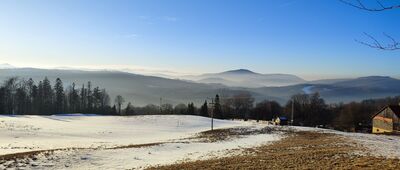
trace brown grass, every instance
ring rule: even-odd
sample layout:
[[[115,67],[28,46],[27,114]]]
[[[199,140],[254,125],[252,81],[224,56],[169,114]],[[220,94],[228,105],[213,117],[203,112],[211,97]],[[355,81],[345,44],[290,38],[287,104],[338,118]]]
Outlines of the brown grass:
[[[244,127],[243,128],[239,127],[237,128],[232,128],[218,129],[201,132],[199,133],[195,136],[187,139],[193,140],[197,140],[201,142],[210,142],[210,143],[219,141],[232,140],[236,138],[239,138],[250,135],[265,134],[269,134],[277,132],[292,132],[292,129],[288,128],[272,127],[265,127],[260,129],[256,128],[252,128]]]
[[[329,134],[314,132],[297,132],[282,140],[272,144],[246,150],[242,155],[208,160],[201,160],[197,161],[180,163],[172,165],[153,167],[148,169],[163,169],[167,170],[184,169],[400,169],[400,159],[388,159],[380,157],[364,156],[353,153],[357,151],[363,150],[363,148],[357,148],[355,144],[346,138],[333,134]]]
[[[131,145],[120,146],[109,148],[106,149],[121,149],[136,148],[142,148],[156,146],[163,144],[165,144],[165,141],[164,143],[162,142],[158,142],[156,143],[139,144],[135,144]]]

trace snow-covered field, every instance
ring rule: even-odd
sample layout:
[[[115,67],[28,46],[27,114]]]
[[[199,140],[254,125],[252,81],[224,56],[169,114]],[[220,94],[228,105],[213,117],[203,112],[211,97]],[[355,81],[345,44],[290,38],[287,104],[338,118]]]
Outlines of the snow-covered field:
[[[56,116],[0,116],[0,155],[30,151],[69,148],[73,149],[55,151],[52,155],[37,156],[34,160],[23,160],[20,166],[40,169],[44,167],[54,169],[72,168],[89,169],[115,169],[140,168],[162,164],[168,164],[189,159],[204,159],[216,156],[227,156],[238,153],[242,148],[249,148],[272,141],[282,139],[282,134],[269,134],[251,135],[233,140],[214,142],[204,142],[187,139],[200,132],[210,130],[210,119],[197,116],[160,115],[123,117],[115,116],[73,115],[58,115]],[[231,128],[235,127],[258,128],[263,127],[250,122],[222,120],[214,120],[214,128]],[[109,149],[115,147],[150,143],[163,143],[159,145],[153,145],[148,147],[134,148]],[[0,166],[6,166],[6,163]]]
[[[0,116],[0,154],[14,153],[27,151],[66,148],[87,148],[110,147],[125,145],[164,142],[170,140],[188,137],[196,133],[210,129],[210,119],[196,116],[181,116],[173,115],[169,116],[165,115],[161,116],[157,115],[145,116],[132,116],[128,117],[112,116],[74,115],[58,115],[56,116]],[[224,128],[248,125],[247,123],[236,121],[215,120],[215,128]]]
[[[182,161],[205,159],[235,155],[240,154],[243,149],[270,143],[282,139],[286,135],[280,132],[252,134],[225,140],[210,142],[200,140],[195,138],[197,133],[210,130],[210,119],[197,116],[171,115],[131,116],[130,117],[110,116],[84,115],[76,114],[72,115],[40,116],[0,116],[0,156],[8,154],[42,150],[62,149],[64,150],[56,150],[50,154],[41,154],[15,161],[0,162],[0,170],[7,167],[35,169],[138,169],[150,166],[170,164]],[[321,133],[334,133],[357,143],[362,148],[367,148],[367,154],[392,158],[400,158],[400,137],[357,133],[349,133],[323,129],[302,127],[284,127],[283,130],[293,129],[297,131],[313,131]],[[235,128],[260,129],[266,126],[266,124],[252,122],[221,120],[214,120],[215,128]],[[144,147],[132,147],[132,145],[140,145],[142,144],[150,144]]]

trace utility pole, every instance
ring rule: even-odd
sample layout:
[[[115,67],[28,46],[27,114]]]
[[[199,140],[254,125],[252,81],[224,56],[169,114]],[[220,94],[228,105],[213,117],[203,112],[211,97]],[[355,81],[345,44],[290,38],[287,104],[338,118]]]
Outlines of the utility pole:
[[[214,100],[213,98],[211,104],[212,105],[211,114],[211,129],[213,132],[213,123],[214,125],[213,121],[213,117],[214,111],[215,107],[214,109],[215,105]]]
[[[291,118],[291,124],[293,127],[294,117],[294,99],[292,99],[292,105]]]

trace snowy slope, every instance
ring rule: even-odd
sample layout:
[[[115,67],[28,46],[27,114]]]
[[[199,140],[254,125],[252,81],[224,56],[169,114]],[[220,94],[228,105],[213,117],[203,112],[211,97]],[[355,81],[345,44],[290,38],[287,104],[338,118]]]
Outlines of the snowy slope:
[[[68,148],[64,150],[56,150],[50,154],[37,154],[34,159],[30,157],[0,163],[0,169],[11,167],[31,169],[140,169],[150,166],[170,164],[181,161],[207,159],[214,157],[221,157],[240,154],[244,148],[249,148],[279,140],[284,137],[284,133],[254,134],[232,139],[213,142],[206,142],[193,138],[197,133],[210,129],[210,119],[198,116],[168,115],[136,116],[127,117],[111,116],[83,115],[38,116],[0,116],[0,155],[29,151]],[[257,124],[251,122],[220,120],[215,120],[214,124],[216,128],[231,128],[235,127],[257,129],[263,128],[266,124]],[[143,147],[128,147],[135,144],[151,144]]]
[[[64,148],[87,148],[110,147],[123,145],[153,143],[158,142],[164,142],[169,140],[187,137],[202,131],[209,130],[211,121],[207,118],[196,116],[185,116],[171,115],[132,116],[128,117],[110,116],[72,115],[64,115],[62,116],[0,116],[0,155],[4,154],[28,151]],[[215,120],[215,128],[242,126],[246,123],[240,122],[219,120]]]
[[[20,162],[29,162],[28,164],[22,163],[23,167],[30,169],[122,169],[140,169],[152,166],[171,164],[183,161],[209,159],[216,157],[225,157],[240,154],[245,148],[249,148],[279,140],[284,136],[280,134],[262,134],[260,135],[251,135],[244,138],[240,138],[232,140],[208,143],[209,142],[195,142],[191,141],[185,142],[175,142],[147,147],[135,148],[113,149],[84,150],[86,149],[56,151],[50,155],[42,155],[35,158],[37,159],[20,160]],[[0,164],[0,167],[8,167],[6,164]]]

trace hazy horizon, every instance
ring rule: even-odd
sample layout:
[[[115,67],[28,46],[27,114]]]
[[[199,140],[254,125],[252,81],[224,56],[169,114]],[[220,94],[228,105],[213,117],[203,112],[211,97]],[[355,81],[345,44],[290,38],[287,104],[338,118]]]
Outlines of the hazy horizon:
[[[285,74],[294,75],[299,77],[307,81],[321,80],[330,79],[349,79],[362,77],[377,76],[387,76],[398,79],[400,78],[400,75],[379,75],[375,74],[367,75],[326,75],[318,77],[314,77],[310,76],[293,73],[287,72],[261,72],[247,68],[229,68],[226,70],[218,70],[214,72],[181,72],[174,70],[164,70],[160,68],[154,68],[138,66],[128,65],[102,65],[92,66],[88,65],[82,66],[67,66],[63,65],[55,66],[49,66],[27,65],[15,65],[8,63],[0,63],[0,65],[8,65],[14,68],[27,68],[50,69],[57,69],[72,70],[95,71],[118,71],[144,75],[149,76],[155,76],[167,78],[181,78],[185,76],[196,76],[206,74],[220,73],[228,71],[243,69],[252,71],[253,72],[261,74]]]

